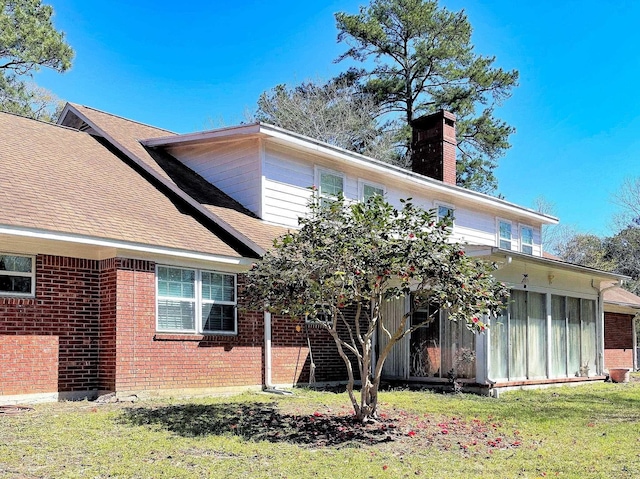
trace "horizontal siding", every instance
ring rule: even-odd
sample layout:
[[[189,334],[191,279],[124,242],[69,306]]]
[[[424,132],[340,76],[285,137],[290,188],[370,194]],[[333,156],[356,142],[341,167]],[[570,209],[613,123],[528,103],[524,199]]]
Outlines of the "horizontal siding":
[[[263,210],[263,218],[268,221],[293,227],[297,226],[299,217],[305,214],[311,187],[317,183],[316,172],[318,168],[331,170],[345,175],[345,198],[353,200],[359,199],[359,183],[363,181],[385,186],[387,200],[399,209],[402,205],[400,199],[412,198],[413,203],[425,209],[432,209],[438,204],[446,204],[455,207],[455,218],[453,239],[463,243],[497,246],[497,228],[496,215],[487,212],[485,208],[475,208],[473,203],[458,204],[450,198],[427,196],[420,188],[408,189],[400,189],[389,183],[389,179],[382,174],[365,173],[361,170],[345,163],[337,164],[319,156],[301,153],[280,145],[267,143],[265,150],[265,162],[263,172],[265,179],[265,194]],[[520,249],[519,229],[520,222],[517,218],[513,218],[512,245],[514,252]],[[540,235],[540,226],[528,225],[534,228],[534,255],[541,256]]]
[[[257,140],[247,140],[245,141],[231,142],[219,145],[196,145],[169,149],[170,153],[214,185],[256,214],[260,214],[261,190],[260,163],[259,144]]]

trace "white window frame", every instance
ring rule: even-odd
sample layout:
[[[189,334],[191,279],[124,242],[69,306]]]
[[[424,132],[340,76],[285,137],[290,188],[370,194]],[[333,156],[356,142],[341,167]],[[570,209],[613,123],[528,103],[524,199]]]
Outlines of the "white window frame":
[[[316,166],[315,169],[315,182],[317,186],[317,190],[318,198],[325,198],[331,200],[336,200],[338,196],[322,193],[322,189],[321,182],[322,174],[329,174],[338,177],[342,178],[342,194],[346,199],[346,175],[341,172],[329,169]]]
[[[441,202],[434,202],[434,206],[436,211],[436,218],[438,222],[446,216],[440,216],[440,208],[446,208],[450,210],[452,214],[452,226],[456,225],[455,224],[456,214],[455,215],[456,210],[454,206],[450,204]]]
[[[496,228],[497,246],[502,249],[508,250],[512,250],[514,241],[513,228],[513,222],[509,220],[502,218],[496,218]],[[503,248],[501,245],[501,241],[508,241],[502,238],[501,233],[501,223],[508,224],[510,229],[509,248]]]
[[[366,180],[362,179],[358,180],[359,199],[362,203],[366,201],[364,194],[364,190],[366,186],[382,190],[382,196],[385,197],[386,195],[386,188],[384,185]]]
[[[171,265],[157,264],[155,274],[156,296],[156,332],[161,333],[188,334],[211,335],[221,335],[232,336],[238,334],[237,291],[237,274],[227,272],[178,266]],[[180,298],[168,296],[160,296],[159,291],[159,281],[158,270],[163,267],[166,268],[190,271],[194,271],[194,298],[192,302],[194,303],[194,329],[161,329],[159,322],[159,314],[158,301],[162,299],[180,301],[192,301],[188,298]],[[206,273],[219,274],[233,277],[234,301],[212,300],[202,298],[202,273]],[[233,331],[217,330],[208,330],[204,329],[204,319],[202,315],[202,305],[209,304],[228,306],[233,306],[234,322],[234,326]]]
[[[31,272],[3,271],[5,270],[0,271],[0,275],[7,276],[11,276],[31,279],[31,289],[29,293],[25,293],[6,291],[0,291],[0,297],[27,297],[31,298],[35,297],[36,281],[36,257],[32,255],[19,254],[6,252],[0,252],[0,256],[8,256],[25,258],[29,258],[31,261]]]
[[[520,252],[527,254],[533,255],[534,247],[534,229],[532,226],[524,224],[519,224],[519,236]],[[531,232],[531,243],[524,243],[523,238],[523,230],[528,228]],[[531,252],[523,251],[525,247],[531,247]]]

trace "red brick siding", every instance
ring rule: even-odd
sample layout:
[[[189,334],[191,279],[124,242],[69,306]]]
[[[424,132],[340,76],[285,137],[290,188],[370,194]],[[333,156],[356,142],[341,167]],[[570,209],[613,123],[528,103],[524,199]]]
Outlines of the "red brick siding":
[[[82,391],[98,389],[98,377],[99,303],[100,299],[98,265],[96,261],[44,255],[37,255],[36,260],[36,298],[23,299],[0,297],[0,335],[47,336],[56,336],[59,343],[58,364],[58,391]]]
[[[257,385],[263,384],[263,319],[260,313],[238,314],[238,336],[199,336],[156,333],[155,265],[139,263],[128,269],[119,268],[117,274],[117,371],[116,388],[117,392],[128,391],[191,388],[204,388]],[[242,288],[242,277],[238,277],[239,287]]]
[[[104,391],[114,391],[116,383],[116,307],[117,285],[117,258],[111,258],[100,263],[100,302],[99,325],[99,369],[98,373],[100,389]]]
[[[0,396],[42,393],[58,393],[58,337],[52,336],[0,335]]]
[[[633,368],[633,315],[617,313],[605,312],[604,332],[605,364],[605,369],[620,368]]]

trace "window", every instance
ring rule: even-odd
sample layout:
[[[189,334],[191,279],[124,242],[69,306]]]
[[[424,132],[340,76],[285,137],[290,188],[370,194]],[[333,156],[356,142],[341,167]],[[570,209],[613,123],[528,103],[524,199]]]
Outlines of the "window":
[[[499,228],[498,226],[499,232],[499,241],[498,243],[500,248],[508,250],[511,250],[512,232],[512,227],[511,222],[503,220],[498,220]]]
[[[209,333],[224,334],[236,334],[237,330],[236,319],[236,276],[232,274],[164,266],[158,266],[156,275],[157,281],[157,330],[164,332]]]
[[[452,222],[455,220],[455,211],[453,207],[446,205],[437,205],[437,220],[440,221],[448,216],[450,217]]]
[[[335,198],[344,192],[344,177],[339,174],[320,170],[319,173],[319,193],[322,198]]]
[[[0,295],[21,296],[35,296],[35,278],[34,257],[30,256],[4,254],[0,253]]]
[[[489,375],[492,380],[505,379],[513,380],[548,378],[559,378],[598,374],[597,356],[596,301],[589,299],[568,297],[528,291],[512,290],[509,305],[497,319],[491,319],[489,334],[490,347],[489,360]],[[547,304],[551,309],[547,311]]]
[[[520,234],[521,252],[532,255],[533,253],[533,228],[526,226],[520,226]]]
[[[384,196],[385,192],[383,186],[379,185],[372,184],[370,183],[360,182],[360,197],[361,201],[366,202],[375,195]]]

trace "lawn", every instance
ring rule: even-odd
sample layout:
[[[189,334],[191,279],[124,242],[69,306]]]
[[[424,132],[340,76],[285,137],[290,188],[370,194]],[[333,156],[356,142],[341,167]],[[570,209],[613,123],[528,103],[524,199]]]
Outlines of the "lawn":
[[[513,478],[518,477],[609,478],[640,477],[640,381],[627,384],[602,383],[585,386],[505,393],[498,399],[468,395],[399,390],[381,393],[381,422],[361,427],[353,424],[346,394],[299,389],[291,396],[249,393],[236,396],[186,400],[179,399],[103,404],[84,402],[41,404],[17,414],[0,413],[0,477],[31,478],[73,477],[82,478],[130,477],[145,478],[268,478],[331,478],[468,477]]]

